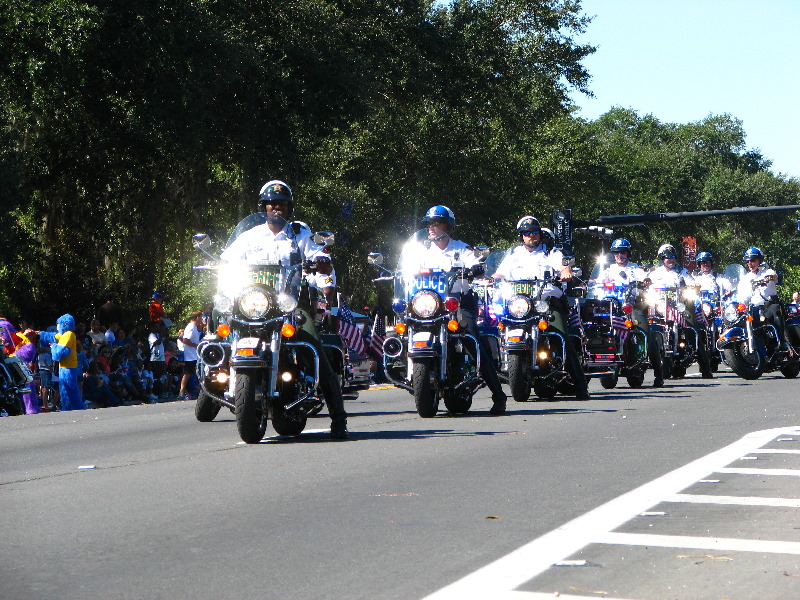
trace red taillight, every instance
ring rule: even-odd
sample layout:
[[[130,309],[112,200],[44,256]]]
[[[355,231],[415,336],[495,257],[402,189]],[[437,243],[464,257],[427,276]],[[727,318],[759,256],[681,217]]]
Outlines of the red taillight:
[[[626,314],[631,314],[633,310],[633,306],[627,303],[622,306],[622,311]]]
[[[445,302],[445,307],[447,311],[452,312],[456,311],[459,307],[459,303],[457,299],[453,298],[447,298]]]
[[[743,312],[746,311],[746,305],[740,303],[740,304],[737,305],[737,309],[739,312]]]
[[[607,289],[612,289],[614,288],[614,284],[613,281],[608,281],[604,283],[604,287]]]

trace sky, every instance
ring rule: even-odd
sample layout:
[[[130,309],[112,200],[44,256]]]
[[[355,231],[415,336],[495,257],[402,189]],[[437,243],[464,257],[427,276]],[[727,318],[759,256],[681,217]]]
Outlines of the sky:
[[[710,115],[728,114],[742,121],[748,150],[759,150],[764,157],[772,161],[772,172],[800,178],[800,36],[800,0],[582,0],[583,13],[594,18],[577,42],[597,46],[597,51],[582,62],[593,76],[589,86],[595,96],[591,99],[580,93],[573,94],[573,101],[580,107],[579,116],[593,120],[615,106],[634,109],[641,115],[651,114],[662,122],[683,123],[697,122]]]

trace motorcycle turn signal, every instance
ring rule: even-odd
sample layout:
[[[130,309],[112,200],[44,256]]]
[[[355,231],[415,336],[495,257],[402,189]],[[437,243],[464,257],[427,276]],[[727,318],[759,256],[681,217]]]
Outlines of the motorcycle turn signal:
[[[452,332],[457,332],[459,328],[459,324],[457,320],[449,320],[447,326],[448,330]]]

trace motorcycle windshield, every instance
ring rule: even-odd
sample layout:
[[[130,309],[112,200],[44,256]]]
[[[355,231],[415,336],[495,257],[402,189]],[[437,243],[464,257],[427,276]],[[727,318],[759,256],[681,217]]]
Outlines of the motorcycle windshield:
[[[725,267],[724,274],[725,278],[729,280],[734,291],[737,289],[739,282],[746,272],[745,268],[740,264],[730,264]]]
[[[448,273],[453,269],[466,266],[463,260],[455,260],[445,257],[438,257],[437,265],[426,265],[426,254],[431,243],[428,237],[427,229],[417,231],[407,240],[402,249],[401,259],[398,271],[399,276],[395,278],[395,297],[410,299],[414,294],[423,289],[433,290],[443,297],[450,293]]]
[[[299,265],[284,265],[277,257],[273,260],[260,260],[253,263],[249,263],[238,260],[222,261],[218,270],[218,293],[231,298],[238,296],[245,288],[255,285],[270,287],[280,293],[290,293],[296,296],[298,292],[300,273]],[[236,225],[228,239],[225,248],[230,248],[241,235],[255,227],[266,223],[266,213],[254,213],[246,217]]]

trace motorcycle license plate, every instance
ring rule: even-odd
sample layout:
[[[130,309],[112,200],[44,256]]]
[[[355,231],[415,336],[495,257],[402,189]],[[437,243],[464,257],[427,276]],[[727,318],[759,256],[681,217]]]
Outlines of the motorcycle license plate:
[[[525,329],[511,329],[507,331],[507,340],[510,342],[519,342],[523,341],[525,334]]]
[[[259,284],[269,286],[275,288],[279,286],[280,271],[280,267],[266,266],[259,266],[250,273],[252,284]]]
[[[242,338],[237,341],[235,350],[235,354],[239,356],[255,355],[259,344],[259,338],[251,337],[245,337],[247,338]]]
[[[412,338],[412,348],[417,349],[425,349],[431,347],[433,343],[433,338],[432,334],[425,332],[415,333]]]
[[[433,290],[441,296],[445,296],[447,292],[447,276],[441,272],[434,272],[430,273],[420,274],[415,277],[412,290],[412,294],[424,289]]]
[[[529,295],[534,297],[538,294],[538,290],[539,284],[531,282],[513,282],[512,285],[513,293],[518,294],[524,294]]]

